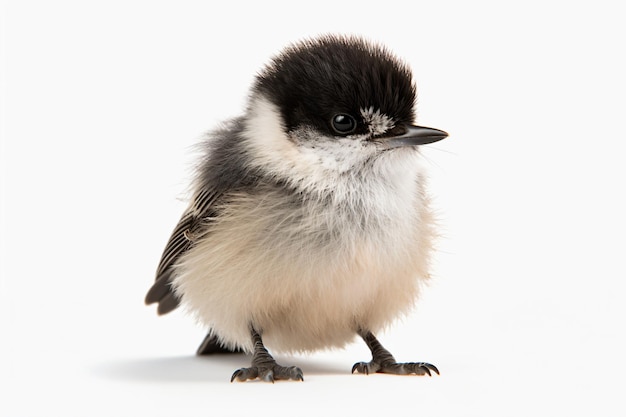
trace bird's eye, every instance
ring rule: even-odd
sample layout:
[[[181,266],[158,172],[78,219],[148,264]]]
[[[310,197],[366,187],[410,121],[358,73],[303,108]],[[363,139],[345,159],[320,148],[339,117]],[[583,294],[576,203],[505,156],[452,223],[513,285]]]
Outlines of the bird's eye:
[[[357,124],[355,118],[348,114],[338,114],[333,117],[331,124],[334,130],[338,133],[342,135],[346,135],[353,132],[356,128]]]

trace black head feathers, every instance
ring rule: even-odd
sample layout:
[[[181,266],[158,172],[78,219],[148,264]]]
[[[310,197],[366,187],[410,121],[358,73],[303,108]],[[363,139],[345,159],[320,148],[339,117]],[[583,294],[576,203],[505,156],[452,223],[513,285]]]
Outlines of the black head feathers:
[[[326,36],[292,45],[273,59],[267,67],[258,75],[254,91],[262,94],[279,107],[284,118],[287,130],[291,130],[300,125],[307,124],[332,133],[331,120],[337,114],[349,114],[360,120],[362,111],[368,109],[377,110],[391,118],[396,122],[410,124],[415,120],[414,109],[416,98],[416,91],[409,68],[385,48],[356,37]],[[362,125],[359,130],[365,129]]]

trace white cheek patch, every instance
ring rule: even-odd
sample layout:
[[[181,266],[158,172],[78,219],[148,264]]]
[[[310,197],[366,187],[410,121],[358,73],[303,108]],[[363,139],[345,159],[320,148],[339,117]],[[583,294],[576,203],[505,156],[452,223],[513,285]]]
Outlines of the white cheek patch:
[[[380,135],[393,128],[394,124],[393,120],[389,117],[381,113],[378,108],[375,112],[373,105],[368,108],[364,108],[360,110],[362,116],[364,121],[368,124],[369,131],[371,135]]]
[[[325,190],[335,188],[339,177],[362,166],[378,152],[377,146],[366,146],[367,135],[342,138],[326,136],[308,127],[303,127],[286,134],[279,108],[263,97],[253,97],[248,110],[249,116],[242,133],[244,146],[251,156],[248,163],[272,176],[286,180],[296,186],[307,189]]]
[[[321,168],[329,171],[325,175],[341,174],[356,168],[362,165],[363,161],[370,157],[374,149],[369,149],[364,145],[365,137],[356,136],[352,136],[341,138],[322,135],[314,130],[304,127],[291,132],[291,140],[299,144],[299,148],[302,155],[308,156],[310,161],[314,161]]]

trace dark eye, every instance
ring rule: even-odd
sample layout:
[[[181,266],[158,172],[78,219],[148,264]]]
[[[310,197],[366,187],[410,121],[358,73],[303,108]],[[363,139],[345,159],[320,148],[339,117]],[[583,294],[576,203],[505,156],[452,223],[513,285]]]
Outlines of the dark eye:
[[[342,135],[346,135],[353,132],[356,128],[357,124],[355,118],[348,114],[338,114],[333,117],[331,124],[334,130],[338,133]]]

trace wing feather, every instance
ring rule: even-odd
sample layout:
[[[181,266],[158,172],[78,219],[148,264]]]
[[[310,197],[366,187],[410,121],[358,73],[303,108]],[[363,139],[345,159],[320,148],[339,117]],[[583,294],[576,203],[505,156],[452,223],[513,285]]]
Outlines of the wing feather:
[[[165,314],[177,308],[179,301],[172,287],[172,282],[175,277],[175,266],[182,255],[193,246],[193,236],[201,232],[207,221],[215,215],[211,209],[220,194],[216,191],[203,189],[195,195],[190,206],[183,215],[171,235],[161,257],[157,270],[155,282],[146,294],[145,300],[146,304],[158,303],[157,314]]]

